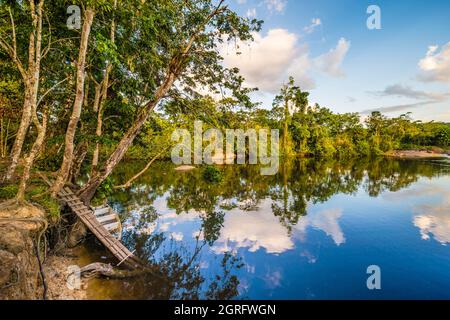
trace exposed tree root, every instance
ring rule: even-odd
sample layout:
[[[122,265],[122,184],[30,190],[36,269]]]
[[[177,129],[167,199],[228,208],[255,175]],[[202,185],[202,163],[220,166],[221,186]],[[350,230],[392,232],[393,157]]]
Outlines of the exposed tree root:
[[[109,264],[101,263],[93,263],[81,268],[80,273],[81,277],[91,278],[94,277],[105,277],[113,279],[120,279],[133,278],[141,276],[148,274],[152,274],[156,276],[153,270],[148,269],[148,268],[136,270],[126,270],[118,269]]]

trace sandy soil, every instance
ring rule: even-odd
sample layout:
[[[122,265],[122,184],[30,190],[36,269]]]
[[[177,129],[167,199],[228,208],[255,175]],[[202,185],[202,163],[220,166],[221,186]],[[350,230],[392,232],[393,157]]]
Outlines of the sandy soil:
[[[432,158],[445,158],[450,157],[446,154],[437,152],[430,151],[414,150],[395,150],[397,151],[393,151],[386,153],[386,156],[394,157],[399,158],[411,159]]]
[[[51,300],[83,300],[87,299],[87,289],[88,283],[85,279],[80,282],[80,287],[72,290],[69,284],[70,267],[78,265],[78,257],[71,255],[70,250],[63,255],[55,256],[57,255],[49,256],[44,266],[44,269],[48,288],[47,297]]]

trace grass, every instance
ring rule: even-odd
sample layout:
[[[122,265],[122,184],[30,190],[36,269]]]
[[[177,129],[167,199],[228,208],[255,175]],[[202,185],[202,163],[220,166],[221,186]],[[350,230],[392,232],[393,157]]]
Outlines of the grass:
[[[25,197],[28,202],[37,204],[41,206],[46,212],[49,217],[53,219],[59,218],[60,214],[60,207],[59,203],[48,194],[44,194],[47,190],[46,185],[43,185],[41,181],[37,179],[32,179],[28,187],[27,188]],[[4,200],[13,199],[16,195],[18,190],[18,186],[14,184],[9,184],[0,186],[0,200]]]

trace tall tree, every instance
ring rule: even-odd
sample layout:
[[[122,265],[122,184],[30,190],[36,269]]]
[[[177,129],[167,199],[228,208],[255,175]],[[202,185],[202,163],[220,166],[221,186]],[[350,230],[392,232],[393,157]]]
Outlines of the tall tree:
[[[11,7],[6,8],[8,9],[11,26],[11,39],[12,44],[8,43],[5,35],[0,32],[0,48],[4,50],[15,64],[23,80],[25,94],[21,119],[20,124],[11,152],[11,161],[5,176],[5,180],[11,180],[17,166],[28,129],[30,125],[32,114],[32,110],[36,108],[38,96],[42,50],[42,24],[44,0],[31,0],[28,2],[21,2],[14,3],[14,9],[23,12],[30,12],[31,16],[31,23],[32,27],[29,33],[28,50],[28,60],[27,65],[23,64],[18,47],[18,40],[16,26],[13,11]]]
[[[56,195],[61,189],[67,181],[74,156],[74,140],[77,127],[80,118],[82,106],[84,99],[84,95],[86,72],[85,73],[86,58],[88,47],[90,33],[95,13],[93,8],[87,7],[84,12],[84,18],[81,36],[77,65],[76,93],[71,115],[65,137],[65,149],[62,164],[51,190],[52,195]]]
[[[191,1],[155,1],[156,8],[151,8],[149,13],[157,21],[164,14],[163,25],[159,26],[166,33],[162,43],[158,43],[155,49],[156,60],[161,67],[154,91],[150,92],[150,98],[140,109],[133,123],[121,139],[101,170],[95,173],[80,191],[80,196],[88,204],[100,185],[111,173],[116,166],[122,159],[154,109],[176,89],[172,85],[178,80],[184,92],[192,92],[195,85],[204,85],[217,91],[217,86],[222,86],[247,103],[246,91],[241,88],[243,80],[238,74],[238,70],[227,70],[220,63],[219,45],[228,40],[235,38],[245,41],[252,38],[251,32],[260,28],[261,21],[243,19],[223,5],[223,0],[215,4],[211,0]],[[155,64],[155,61],[146,61],[151,63]],[[138,30],[143,33],[148,31]],[[54,192],[59,191],[55,187]]]
[[[296,86],[294,78],[290,77],[288,83],[284,85],[281,89],[280,94],[275,97],[273,104],[275,108],[283,108],[283,149],[285,156],[292,152],[288,145],[289,137],[289,127],[291,122],[292,114],[299,113],[302,117],[306,112],[308,104],[308,99],[309,93],[301,91],[300,87]]]
[[[95,173],[97,170],[99,160],[100,152],[100,143],[98,140],[102,135],[103,119],[104,109],[106,102],[108,94],[108,89],[110,85],[110,76],[113,66],[112,61],[108,59],[106,66],[104,77],[101,83],[97,84],[100,89],[96,89],[96,98],[94,104],[94,111],[97,112],[97,121],[96,132],[97,139],[93,155],[92,162],[92,173]],[[110,42],[114,47],[115,43],[115,38],[116,28],[115,17],[113,16],[111,24],[110,35]],[[114,11],[117,6],[117,0],[114,0]]]

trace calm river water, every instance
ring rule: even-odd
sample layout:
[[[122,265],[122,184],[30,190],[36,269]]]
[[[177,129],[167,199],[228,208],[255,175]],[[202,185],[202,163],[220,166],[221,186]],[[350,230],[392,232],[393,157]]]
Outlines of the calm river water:
[[[217,183],[205,182],[202,167],[189,172],[175,172],[173,164],[164,162],[157,163],[127,191],[116,191],[108,201],[121,215],[124,227],[123,242],[139,256],[149,262],[154,272],[131,280],[92,280],[88,290],[89,297],[95,299],[318,299],[359,299],[450,298],[450,162],[446,160],[396,160],[380,158],[341,163],[320,163],[309,160],[285,162],[277,176],[263,177],[256,166],[230,166],[221,168],[224,180]],[[112,180],[117,184],[124,182],[142,168],[144,163],[123,163]],[[379,266],[381,271],[381,290],[367,290],[367,268],[372,265]],[[101,247],[91,243],[90,260],[108,259]]]

